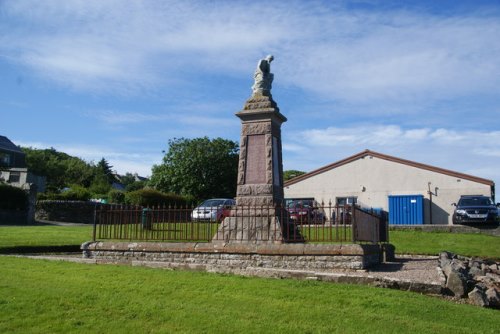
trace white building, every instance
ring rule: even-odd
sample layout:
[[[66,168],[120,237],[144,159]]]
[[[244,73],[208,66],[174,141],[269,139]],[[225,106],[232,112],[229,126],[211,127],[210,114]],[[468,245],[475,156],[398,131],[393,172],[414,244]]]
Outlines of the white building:
[[[381,209],[385,211],[389,210],[389,196],[410,195],[424,195],[423,214],[425,224],[452,224],[452,217],[454,209],[453,203],[457,202],[461,195],[484,195],[494,197],[494,181],[399,158],[371,151],[365,151],[297,177],[285,182],[284,189],[285,198],[314,198],[318,203],[330,204],[349,204],[356,203],[365,207]]]

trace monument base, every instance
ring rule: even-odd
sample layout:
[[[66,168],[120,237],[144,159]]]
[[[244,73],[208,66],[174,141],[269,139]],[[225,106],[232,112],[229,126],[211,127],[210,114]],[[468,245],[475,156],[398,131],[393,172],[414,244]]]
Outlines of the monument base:
[[[226,217],[219,227],[217,233],[212,240],[212,242],[226,242],[263,243],[284,243],[283,232],[278,216],[256,216]]]
[[[244,243],[299,243],[305,241],[296,225],[288,219],[288,215],[283,214],[283,210],[256,208],[250,209],[241,209],[235,212],[233,216],[227,217],[220,224],[217,232],[211,242],[220,242],[229,243],[233,242]]]

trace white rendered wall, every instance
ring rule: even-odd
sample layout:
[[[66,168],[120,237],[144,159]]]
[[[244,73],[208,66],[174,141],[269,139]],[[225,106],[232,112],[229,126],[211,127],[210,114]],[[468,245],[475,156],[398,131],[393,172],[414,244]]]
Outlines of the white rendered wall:
[[[428,182],[431,182],[431,189],[433,193],[432,224],[450,224],[454,208],[451,204],[457,202],[461,195],[476,194],[491,196],[491,189],[489,185],[457,178],[452,176],[370,156],[366,156],[362,158],[303,180],[284,188],[285,198],[296,198],[313,197],[319,202],[334,204],[337,197],[345,197],[356,196],[359,204],[369,207],[381,208],[388,212],[388,195],[424,195],[424,215],[426,224],[430,224],[429,207]]]

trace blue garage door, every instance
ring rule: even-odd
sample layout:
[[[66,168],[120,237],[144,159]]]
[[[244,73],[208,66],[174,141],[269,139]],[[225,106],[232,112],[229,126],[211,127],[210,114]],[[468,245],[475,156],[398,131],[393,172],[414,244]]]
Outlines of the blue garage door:
[[[389,196],[389,224],[394,225],[423,225],[423,195],[396,195],[394,196]]]

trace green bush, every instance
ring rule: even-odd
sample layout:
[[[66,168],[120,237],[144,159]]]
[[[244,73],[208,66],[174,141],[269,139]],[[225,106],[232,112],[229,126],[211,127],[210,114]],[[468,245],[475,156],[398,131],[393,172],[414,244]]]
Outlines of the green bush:
[[[149,206],[176,206],[178,207],[187,205],[187,201],[184,197],[174,194],[168,193],[170,194],[163,193],[153,189],[140,189],[140,190],[129,192],[125,194],[125,202],[130,205]]]
[[[129,192],[138,190],[142,189],[146,186],[147,182],[145,181],[134,181],[134,182],[127,185],[126,186],[126,191]]]
[[[91,192],[88,189],[81,186],[76,185],[72,185],[69,190],[66,191],[60,194],[60,198],[58,198],[62,200],[83,201],[88,201],[92,196]]]
[[[108,192],[107,196],[109,203],[116,204],[125,204],[125,192],[118,190],[113,189]]]
[[[28,206],[28,194],[22,189],[5,184],[0,184],[0,209],[13,210],[25,210]]]
[[[92,196],[91,192],[88,189],[78,185],[72,185],[70,188],[61,193],[40,193],[36,196],[39,201],[44,200],[52,200],[75,201],[88,201]]]

